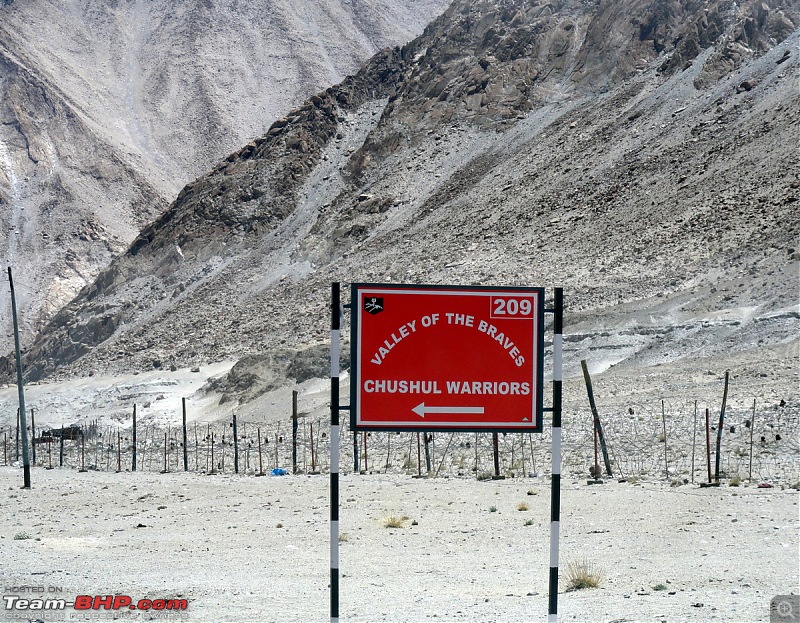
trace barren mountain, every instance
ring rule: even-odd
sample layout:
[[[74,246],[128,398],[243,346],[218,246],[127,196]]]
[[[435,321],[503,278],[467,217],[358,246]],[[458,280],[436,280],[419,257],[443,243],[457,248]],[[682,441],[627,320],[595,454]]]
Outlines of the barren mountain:
[[[443,0],[399,2],[392,0],[303,2],[279,0],[213,3],[165,0],[113,3],[90,0],[21,0],[0,2],[0,250],[17,272],[23,325],[27,339],[130,244],[142,227],[164,211],[182,186],[213,166],[216,161],[267,129],[272,122],[314,92],[350,74],[380,48],[408,41],[446,7]],[[8,289],[0,289],[0,308],[9,309]],[[4,351],[9,347],[10,322],[0,339]]]
[[[319,93],[182,190],[167,211],[142,231],[133,244],[52,320],[29,350],[26,367],[30,379],[203,364],[228,358],[243,359],[229,378],[228,392],[247,399],[324,357],[329,284],[332,280],[564,286],[567,299],[568,360],[590,354],[596,370],[615,365],[624,370],[716,356],[715,367],[736,363],[746,376],[773,375],[776,383],[796,390],[798,251],[800,176],[797,147],[800,100],[797,84],[800,13],[797,2],[580,1],[456,0],[421,36],[405,46],[376,54],[357,74]]]

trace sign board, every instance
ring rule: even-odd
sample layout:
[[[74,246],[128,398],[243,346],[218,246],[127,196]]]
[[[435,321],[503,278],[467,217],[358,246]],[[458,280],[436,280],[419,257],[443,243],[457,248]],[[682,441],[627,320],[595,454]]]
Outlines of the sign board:
[[[351,430],[420,430],[541,432],[542,420],[544,293],[543,288],[366,284],[352,284],[351,385]]]

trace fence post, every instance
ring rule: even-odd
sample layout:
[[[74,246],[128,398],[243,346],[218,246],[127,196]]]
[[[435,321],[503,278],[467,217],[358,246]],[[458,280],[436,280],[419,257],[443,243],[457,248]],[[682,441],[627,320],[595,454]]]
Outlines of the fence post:
[[[117,473],[121,473],[121,435],[118,429],[117,438]]]
[[[35,441],[36,437],[35,430],[35,422],[34,413],[35,409],[31,407],[31,441],[32,459],[32,463],[35,467],[36,463],[36,445]]]
[[[63,467],[64,444],[63,430],[60,436],[59,458],[59,467]],[[62,430],[63,428],[63,423],[62,425]]]
[[[706,429],[707,461],[708,481],[709,485],[712,481],[711,467],[710,448],[710,429],[709,410],[707,407],[705,412],[706,424]]]
[[[725,414],[729,380],[729,372],[727,369],[725,373],[724,391],[717,433],[715,465],[715,479],[719,484],[720,474],[721,442],[724,423],[724,418]]]
[[[79,472],[86,472],[85,463],[85,443],[86,431],[82,429],[81,442],[81,467]]]
[[[232,423],[234,446],[234,470],[237,475],[239,472],[238,447],[237,419],[235,413],[234,413],[232,417],[233,418]]]
[[[313,426],[313,422],[311,422],[310,427],[311,463],[312,463],[311,468],[311,474],[317,474],[316,465],[316,450],[314,445]]]
[[[607,475],[612,476],[612,472],[603,430],[594,399],[592,383],[588,370],[586,360],[581,360],[581,365],[586,385],[590,405],[593,416],[594,426],[597,432],[603,454]],[[599,478],[599,474],[595,474],[595,479]]]
[[[662,420],[664,440],[664,448],[665,470],[665,476],[669,479],[668,464],[668,460],[667,435],[665,415],[665,402],[662,398]]]
[[[429,474],[431,470],[431,459],[430,455],[429,444],[430,440],[428,432],[423,432],[424,447],[425,451],[426,467],[426,473]]]
[[[492,432],[493,453],[494,475],[493,479],[499,479],[500,475],[499,456],[499,438],[497,432]]]
[[[160,473],[168,473],[168,434],[166,431],[164,434],[164,470]]]
[[[292,393],[292,457],[293,473],[297,474],[298,470],[297,461],[297,445],[298,423],[298,415],[297,400],[298,394],[297,390],[293,390]]]
[[[417,460],[418,468],[418,476],[421,477],[421,454],[420,437],[420,433],[418,432],[416,433],[417,441],[417,448],[418,462]]]
[[[188,444],[187,421],[186,402],[186,398],[182,396],[182,413],[183,435],[183,455],[184,471],[188,471]]]
[[[694,414],[693,437],[692,451],[691,472],[691,482],[694,483],[695,459],[696,434],[697,424],[697,400],[695,400],[694,405]]]
[[[136,473],[137,467],[137,414],[136,403],[133,406],[132,439],[132,471]]]
[[[749,481],[752,481],[752,468],[753,446],[754,422],[755,418],[756,406],[756,400],[754,397],[753,406],[753,413],[751,418],[750,427],[750,445],[749,468]]]
[[[365,430],[363,433],[363,444],[364,466],[364,471],[368,473],[368,462],[367,439],[367,433]]]
[[[258,427],[257,430],[258,444],[259,466],[259,472],[256,476],[264,476],[263,466],[262,451],[262,445],[260,427]]]
[[[354,431],[352,434],[353,436],[353,463],[354,461],[353,471],[354,475],[359,473],[359,467],[358,444],[358,437],[357,432]]]

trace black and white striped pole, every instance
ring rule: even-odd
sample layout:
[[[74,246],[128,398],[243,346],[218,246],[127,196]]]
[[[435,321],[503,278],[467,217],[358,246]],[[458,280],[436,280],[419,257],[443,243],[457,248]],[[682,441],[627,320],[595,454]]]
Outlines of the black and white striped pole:
[[[340,332],[340,285],[337,281],[332,284],[331,309],[331,416],[330,439],[330,571],[330,601],[331,623],[338,623],[339,617],[339,425],[340,421],[339,386]]]
[[[558,579],[560,507],[561,449],[562,382],[562,363],[563,303],[563,288],[555,288],[554,318],[553,367],[552,444],[551,452],[552,456],[550,558],[548,623],[557,623]]]

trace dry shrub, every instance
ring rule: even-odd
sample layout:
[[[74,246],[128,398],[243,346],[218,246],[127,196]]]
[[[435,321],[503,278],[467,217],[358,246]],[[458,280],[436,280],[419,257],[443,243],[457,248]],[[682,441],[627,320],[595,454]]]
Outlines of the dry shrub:
[[[605,578],[605,571],[600,567],[590,561],[585,559],[569,562],[566,567],[566,571],[568,583],[567,588],[568,591],[579,590],[589,588],[597,588],[601,585]]]
[[[384,527],[389,528],[403,528],[405,522],[407,518],[403,518],[394,516],[391,516],[384,518],[383,523]]]

